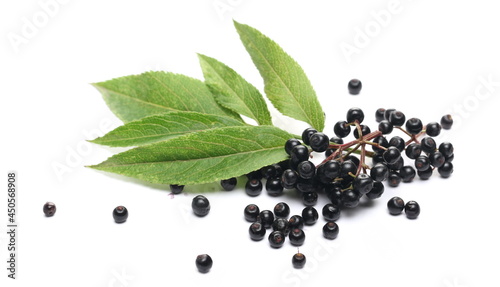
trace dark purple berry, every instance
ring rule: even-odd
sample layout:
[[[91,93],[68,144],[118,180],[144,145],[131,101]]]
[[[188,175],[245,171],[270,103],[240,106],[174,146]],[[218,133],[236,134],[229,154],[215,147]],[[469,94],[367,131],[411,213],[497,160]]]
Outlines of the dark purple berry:
[[[384,119],[389,121],[389,119],[392,113],[396,111],[395,109],[386,109],[384,113]]]
[[[299,140],[294,138],[292,138],[288,140],[287,141],[285,144],[285,150],[288,155],[290,155],[293,148],[294,147],[301,144]]]
[[[348,90],[351,95],[355,95],[359,94],[362,88],[362,84],[360,80],[356,79],[351,79],[348,83]]]
[[[338,236],[339,230],[337,223],[329,221],[323,227],[323,236],[328,239],[334,239]]]
[[[362,123],[364,119],[364,115],[363,111],[359,108],[352,108],[348,110],[346,117],[346,119],[348,123],[352,123],[356,120],[359,122],[357,123]]]
[[[439,148],[439,152],[441,152],[445,157],[449,157],[453,155],[454,153],[454,149],[453,145],[449,142],[444,142],[440,144],[438,150]]]
[[[441,126],[439,123],[435,122],[431,122],[426,125],[426,132],[428,136],[435,137],[439,135],[441,131]]]
[[[450,162],[445,162],[442,166],[438,168],[438,172],[441,176],[441,177],[445,178],[450,177],[453,172],[453,164]]]
[[[302,229],[304,226],[304,220],[301,216],[297,215],[292,215],[294,216],[291,216],[288,222],[289,222],[289,228],[292,229]]]
[[[352,189],[348,189],[342,192],[341,200],[344,207],[349,208],[354,208],[358,206],[359,204],[360,199],[361,195],[359,191]]]
[[[294,268],[299,269],[303,268],[304,267],[306,262],[306,258],[304,254],[300,253],[296,253],[292,258],[292,264]]]
[[[435,152],[434,152],[429,155],[430,163],[433,167],[438,168],[442,166],[446,160],[445,156],[442,153],[438,151],[437,151]]]
[[[314,177],[316,170],[315,164],[310,161],[303,161],[298,164],[297,170],[299,177],[303,178],[304,179],[311,179]]]
[[[248,195],[251,196],[256,196],[260,195],[261,191],[262,191],[263,187],[261,180],[257,179],[251,179],[249,180],[248,180],[245,186],[245,190]]]
[[[389,146],[396,147],[402,153],[405,148],[405,144],[406,146],[404,139],[398,136],[393,136],[389,141]]]
[[[387,206],[390,214],[393,215],[397,215],[401,214],[405,206],[404,200],[399,197],[393,197],[388,201]]]
[[[292,229],[291,229],[288,236],[291,244],[295,246],[302,246],[305,241],[305,234],[302,229],[296,228]]]
[[[310,143],[310,138],[313,134],[318,132],[318,131],[312,128],[308,128],[304,130],[302,134],[302,142],[303,140],[304,144],[309,145]]]
[[[406,119],[405,114],[400,111],[395,111],[391,113],[389,119],[388,119],[390,123],[394,126],[401,126],[405,123]]]
[[[397,162],[401,157],[401,155],[400,150],[393,146],[390,146],[383,154],[383,158],[385,162],[389,164],[393,164]]]
[[[395,163],[391,164],[387,164],[387,165],[389,169],[390,170],[397,171],[401,169],[404,165],[404,161],[402,157],[400,157]]]
[[[295,186],[298,180],[298,175],[295,171],[291,169],[288,169],[284,171],[281,177],[281,183],[284,188],[289,189],[295,188]]]
[[[226,191],[231,191],[236,187],[237,183],[237,178],[233,177],[234,178],[224,179],[226,180],[221,180],[220,185],[221,183],[222,188]]]
[[[372,189],[373,185],[373,179],[367,174],[361,173],[354,179],[352,185],[353,189],[358,191],[361,195],[363,195],[367,193]]]
[[[390,122],[386,120],[381,120],[378,126],[378,130],[382,132],[382,134],[387,135],[385,134],[390,134],[393,130],[393,126]]]
[[[288,220],[287,220],[283,218],[277,218],[273,221],[272,225],[272,229],[275,231],[280,231],[284,233],[286,237],[289,231]]]
[[[401,181],[402,180],[400,176],[397,172],[391,172],[393,171],[389,172],[388,181],[389,186],[394,187],[400,186],[399,185]]]
[[[46,217],[51,217],[55,214],[56,210],[56,207],[54,203],[50,202],[46,202],[43,207],[43,211]]]
[[[259,222],[255,222],[251,224],[249,228],[249,234],[251,239],[255,241],[259,241],[263,239],[265,237],[266,231],[265,227]]]
[[[351,130],[351,128],[346,121],[338,121],[334,126],[334,132],[337,137],[342,138],[348,136]]]
[[[433,169],[434,168],[430,167],[429,168],[423,171],[417,171],[417,173],[420,179],[425,180],[429,179],[432,175],[433,173]]]
[[[317,174],[319,177],[320,181],[324,183],[328,183],[332,181],[335,178],[339,177],[340,174],[341,166],[339,162],[335,160],[330,160],[319,166],[317,170]]]
[[[423,125],[421,120],[417,118],[411,118],[406,121],[406,131],[410,133],[411,134],[415,135],[419,134],[422,130],[423,129]]]
[[[407,218],[411,219],[415,219],[419,216],[420,212],[420,208],[419,204],[415,201],[408,201],[404,207],[405,213]]]
[[[329,203],[324,206],[322,210],[322,214],[323,216],[326,221],[335,221],[339,219],[341,211],[340,208],[336,205]]]
[[[269,228],[271,228],[272,224],[274,221],[274,214],[269,210],[264,210],[260,212],[260,213],[257,220],[261,220],[260,221],[266,229]]]
[[[284,202],[280,202],[274,206],[274,213],[275,217],[280,218],[286,218],[289,216],[290,212],[290,207]]]
[[[292,168],[296,168],[300,162],[309,160],[309,151],[307,147],[303,145],[297,145],[292,149],[290,157],[291,164]]]
[[[197,268],[200,273],[205,273],[209,272],[213,265],[213,263],[212,259],[209,255],[205,254],[200,254],[202,255],[198,255],[195,262]]]
[[[412,182],[416,175],[416,173],[415,169],[411,166],[404,166],[400,169],[399,174],[403,182]]]
[[[117,206],[113,211],[113,217],[116,223],[122,223],[126,221],[128,217],[128,210],[123,206]]]
[[[255,204],[250,204],[246,206],[244,210],[244,216],[246,220],[250,222],[254,222],[257,221],[257,217],[259,216],[260,212],[259,207]]]
[[[408,158],[413,159],[414,159],[418,158],[421,154],[422,151],[421,146],[420,144],[413,142],[414,143],[410,143],[406,148],[405,152]]]
[[[388,176],[389,170],[386,164],[382,163],[377,163],[371,168],[370,173],[371,178],[375,181],[379,181],[380,182],[386,180]]]
[[[210,209],[210,204],[208,200],[205,196],[201,195],[198,195],[193,198],[192,203],[192,208],[195,215],[202,217],[207,215],[209,213]]]
[[[376,122],[382,122],[380,121],[384,120],[385,108],[380,108],[376,110],[375,115]]]
[[[381,197],[381,196],[384,192],[385,188],[383,183],[381,182],[375,181],[372,188],[366,195],[368,198],[373,200],[374,199]]]
[[[424,137],[421,141],[420,146],[421,144],[422,151],[429,154],[434,152],[436,149],[436,143],[434,139],[430,137]]]
[[[451,128],[453,124],[453,120],[451,115],[450,114],[446,114],[448,115],[444,115],[441,119],[440,122],[443,129],[447,130],[451,129]]]
[[[278,196],[282,194],[283,194],[283,185],[282,187],[280,178],[276,177],[272,177],[274,178],[269,178],[266,182],[266,190],[269,195],[274,196]]]
[[[313,151],[318,152],[325,152],[329,145],[329,139],[327,135],[323,133],[319,132],[315,132],[317,133],[312,134],[309,139],[310,141],[310,146]]]
[[[171,192],[174,194],[179,194],[183,191],[184,187],[184,185],[171,184],[170,187]]]
[[[360,125],[361,129],[362,136],[364,136],[370,133],[371,131],[369,127],[365,125]],[[357,128],[355,130],[354,128],[353,134],[355,138],[360,138],[361,134],[360,136]]]
[[[285,235],[283,232],[279,231],[275,231],[271,232],[268,238],[269,240],[270,246],[274,248],[278,248],[282,247],[285,241]]]
[[[314,207],[310,206],[306,206],[302,211],[302,217],[306,225],[312,225],[316,223],[318,219],[319,216],[317,211]]]
[[[423,155],[422,155],[415,159],[414,165],[418,172],[419,171],[423,171],[427,170],[430,166],[431,163],[429,158],[427,156]]]
[[[318,197],[318,196],[317,192],[313,192],[308,192],[302,193],[302,200],[304,205],[307,206],[313,206],[317,203]]]
[[[355,175],[357,170],[357,166],[350,160],[349,160],[342,162],[340,172],[340,177],[345,178],[350,177],[352,178],[350,174]]]

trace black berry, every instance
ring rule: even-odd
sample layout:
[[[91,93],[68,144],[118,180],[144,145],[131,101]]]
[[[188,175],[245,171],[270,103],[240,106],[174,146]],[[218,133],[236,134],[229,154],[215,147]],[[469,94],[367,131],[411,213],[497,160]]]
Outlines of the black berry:
[[[289,230],[288,224],[288,220],[287,220],[283,218],[276,218],[273,222],[271,228],[275,231],[280,231],[284,233],[285,235],[288,234]]]
[[[266,184],[266,189],[269,195],[273,196],[277,196],[282,194],[283,192],[283,186],[282,186],[280,178],[276,177],[271,178],[267,179]]]
[[[318,152],[325,152],[329,145],[329,139],[327,135],[318,131],[310,136],[310,146],[313,151]]]
[[[430,137],[424,137],[421,141],[420,146],[421,144],[422,151],[429,154],[430,153],[434,152],[436,149],[436,143],[434,139]]]
[[[316,170],[315,164],[310,161],[302,161],[304,162],[300,162],[297,168],[298,175],[302,178],[305,179],[310,179],[314,177]]]
[[[389,146],[396,147],[401,153],[405,148],[405,143],[404,139],[398,136],[393,136],[389,141]]]
[[[360,197],[362,196],[359,191],[353,189],[349,189],[342,192],[341,200],[344,207],[349,208],[354,208],[358,206],[359,204]]]
[[[377,163],[371,168],[370,173],[371,178],[375,181],[381,182],[382,181],[386,180],[388,176],[389,170],[386,164],[382,163]]]
[[[432,136],[430,137],[435,137],[439,135],[441,131],[441,127],[442,128],[440,124],[436,122],[431,122],[426,125],[426,131],[427,135]]]
[[[354,122],[356,120],[359,122],[357,123],[362,123],[364,119],[364,115],[363,111],[359,108],[352,108],[348,110],[346,117],[347,122],[350,123]]]
[[[359,94],[362,88],[362,84],[360,80],[356,79],[351,79],[348,83],[348,90],[350,94],[355,95]]]
[[[400,111],[395,111],[391,113],[389,119],[388,119],[390,123],[394,126],[401,126],[405,123],[406,119],[405,114]]]
[[[404,200],[399,197],[393,197],[388,201],[387,206],[390,214],[393,215],[400,215],[403,210],[405,206]]]
[[[292,229],[291,228],[290,232],[288,236],[291,244],[295,246],[302,246],[305,241],[305,234],[302,229],[296,228]]]
[[[411,118],[406,121],[406,129],[409,133],[414,135],[418,134],[422,131],[423,127],[422,121],[420,119],[416,118]]]
[[[302,229],[304,226],[304,220],[301,216],[297,215],[294,215],[290,217],[289,222],[289,228],[292,229]]]
[[[263,187],[261,180],[257,179],[251,179],[249,180],[248,180],[245,186],[245,190],[248,195],[251,196],[256,196],[260,195],[261,191],[262,191]]]
[[[260,213],[259,207],[255,204],[249,204],[245,207],[244,212],[244,216],[247,221],[251,222],[255,222]]]
[[[259,222],[255,222],[251,224],[249,228],[249,234],[251,239],[255,241],[259,241],[263,239],[265,237],[266,231],[265,227]]]
[[[302,210],[302,218],[304,219],[304,223],[307,225],[312,225],[316,223],[318,219],[319,216],[317,211],[314,207],[310,206],[306,207]]]
[[[301,144],[299,140],[294,138],[287,140],[287,142],[285,144],[285,150],[288,155],[290,155],[293,148],[294,147]]]
[[[333,222],[327,222],[323,227],[323,236],[328,239],[334,239],[338,236],[339,230],[337,223]]]
[[[427,156],[423,155],[422,155],[417,158],[416,158],[414,163],[417,170],[418,171],[423,171],[427,170],[430,166],[431,164],[430,160]]]
[[[445,157],[449,157],[453,155],[454,153],[454,149],[453,145],[449,142],[444,142],[440,144],[438,149]]]
[[[380,108],[376,110],[375,115],[376,122],[380,122],[385,119],[384,116],[385,112],[385,108]]]
[[[406,148],[405,152],[408,158],[413,159],[414,159],[418,158],[421,154],[422,151],[421,146],[420,144],[414,142],[414,143],[409,144]]]
[[[425,180],[429,179],[432,175],[433,173],[433,169],[434,168],[430,167],[428,169],[421,171],[417,171],[417,173],[420,179]]]
[[[438,168],[442,166],[446,160],[445,156],[441,153],[441,152],[437,151],[430,154],[429,157],[430,162],[433,167]]]
[[[330,221],[335,221],[339,219],[341,211],[339,207],[336,205],[329,203],[324,206],[322,210],[322,214],[325,220]]]
[[[201,195],[198,195],[193,198],[192,203],[192,207],[193,211],[196,215],[201,217],[205,216],[209,213],[210,209],[210,204],[208,200],[205,196]]]
[[[415,219],[419,216],[420,212],[420,208],[419,204],[415,201],[408,201],[405,206],[404,208],[405,212],[407,218],[411,219]]]
[[[354,179],[352,185],[353,189],[357,190],[361,195],[363,195],[367,193],[372,189],[373,185],[373,179],[367,174],[361,173]]]
[[[113,211],[113,217],[116,223],[122,223],[126,221],[128,217],[128,210],[123,206],[117,206]]]
[[[396,187],[400,185],[401,179],[400,175],[396,172],[391,171],[390,173],[389,171],[388,182],[389,186],[394,187]]]
[[[291,189],[294,188],[298,180],[298,175],[295,171],[291,169],[288,169],[284,171],[281,177],[281,183],[283,187],[287,189]]]
[[[351,130],[351,128],[346,121],[338,121],[334,126],[334,132],[337,137],[342,138],[348,136]]]
[[[261,211],[258,217],[258,218],[265,228],[271,228],[272,224],[274,221],[274,214],[269,210],[265,210]]]
[[[290,209],[288,205],[284,202],[280,202],[274,206],[274,213],[275,217],[282,218],[288,218],[288,217],[290,213]]]
[[[184,187],[184,185],[171,184],[170,187],[171,192],[174,194],[179,194],[183,191]]]
[[[269,242],[271,247],[275,248],[279,248],[282,247],[285,241],[285,235],[283,232],[279,231],[275,231],[271,232],[268,238]]]
[[[393,130],[393,126],[390,122],[386,120],[381,120],[378,126],[378,130],[382,132],[382,134],[390,134]]]
[[[43,211],[46,217],[51,217],[55,214],[56,210],[56,207],[54,203],[50,202],[46,202],[43,207]]]
[[[450,114],[446,114],[448,115],[444,115],[441,119],[440,122],[443,129],[447,130],[451,129],[451,128],[453,124],[453,120],[451,115]]]
[[[438,172],[441,176],[441,177],[445,178],[450,177],[453,172],[453,165],[451,162],[447,161],[442,166],[438,168]]]
[[[318,133],[316,132],[318,131],[312,128],[308,128],[304,130],[302,134],[302,142],[303,140],[304,144],[309,145],[310,143],[310,138],[314,133]]]
[[[221,183],[222,188],[226,191],[231,191],[236,187],[237,183],[237,178],[233,177],[234,178],[224,179],[226,180],[221,180],[220,185]]]
[[[294,268],[299,269],[303,268],[304,267],[306,262],[306,258],[304,254],[300,253],[296,253],[292,258],[292,264]]]
[[[416,172],[414,168],[411,166],[404,166],[400,169],[399,174],[403,182],[409,182],[413,181],[414,177],[416,176]]]
[[[375,199],[381,197],[381,196],[384,192],[385,188],[383,183],[381,182],[375,181],[371,190],[365,195],[370,199]]]
[[[386,163],[391,164],[395,163],[401,158],[401,154],[399,150],[395,147],[391,146],[383,153],[383,158]]]
[[[200,254],[202,255],[198,255],[195,262],[197,268],[200,273],[205,273],[209,272],[213,265],[213,263],[212,259],[209,255],[205,254]]]

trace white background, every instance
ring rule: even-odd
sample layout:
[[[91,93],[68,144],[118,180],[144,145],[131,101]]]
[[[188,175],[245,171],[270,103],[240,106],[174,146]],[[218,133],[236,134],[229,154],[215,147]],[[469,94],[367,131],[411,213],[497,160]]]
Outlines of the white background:
[[[172,284],[222,286],[316,286],[328,284],[340,286],[498,286],[499,235],[497,228],[499,193],[496,181],[496,167],[500,73],[499,11],[493,1],[412,1],[350,1],[258,1],[237,0],[176,1],[55,1],[48,16],[41,4],[50,0],[35,1],[1,1],[0,8],[1,173],[4,181],[0,207],[1,222],[6,222],[6,173],[11,170],[18,171],[19,193],[18,281],[6,279],[7,238],[3,227],[0,236],[0,286],[62,286],[167,286]],[[122,124],[108,109],[99,93],[88,84],[151,70],[171,71],[202,79],[196,53],[202,53],[225,62],[263,91],[263,83],[245,50],[231,22],[233,18],[256,28],[276,41],[301,64],[311,80],[327,115],[326,132],[332,136],[333,123],[344,118],[348,107],[359,106],[366,112],[367,123],[374,125],[374,111],[380,107],[401,109],[409,117],[420,117],[424,122],[437,121],[444,113],[452,113],[456,124],[439,139],[452,141],[455,147],[455,172],[451,178],[443,179],[436,175],[426,182],[416,179],[414,183],[386,189],[385,194],[372,204],[341,214],[339,237],[331,242],[321,237],[322,218],[316,225],[305,228],[307,242],[299,249],[309,258],[305,270],[297,271],[291,267],[291,258],[296,250],[288,242],[279,250],[270,249],[267,240],[252,243],[247,234],[248,223],[242,217],[243,208],[249,203],[256,203],[263,209],[270,209],[281,200],[289,203],[295,215],[304,207],[294,193],[273,199],[265,193],[256,198],[247,197],[241,188],[231,192],[220,192],[216,184],[185,188],[192,193],[170,197],[168,187],[149,184],[89,169],[83,166],[98,163],[120,150],[88,144],[84,142]],[[420,202],[422,212],[417,221],[387,214],[386,201],[394,195]],[[190,209],[191,197],[203,190],[218,190],[207,195],[212,205],[211,213],[203,219],[193,216]],[[204,275],[197,272],[194,263],[196,254],[209,253],[215,262],[212,271]],[[274,112],[274,123],[298,134],[306,125],[282,117]],[[124,225],[114,224],[111,214],[116,205],[126,205],[131,216]],[[357,96],[348,95],[346,87],[348,80],[356,77],[363,81],[363,91]],[[55,217],[45,218],[41,209],[46,200],[55,202],[58,209]],[[355,52],[347,57],[340,47],[349,45]],[[35,30],[28,31],[26,21],[36,24]],[[320,210],[327,200],[322,197],[316,207]],[[66,167],[56,172],[53,166]]]

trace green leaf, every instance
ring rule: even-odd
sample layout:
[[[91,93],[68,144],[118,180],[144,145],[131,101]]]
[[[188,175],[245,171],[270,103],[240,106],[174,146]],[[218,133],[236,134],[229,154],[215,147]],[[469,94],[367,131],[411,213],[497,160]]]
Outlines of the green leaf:
[[[200,63],[203,71],[206,83],[214,95],[217,102],[221,105],[239,114],[244,115],[257,121],[261,125],[272,125],[271,117],[265,101],[260,92],[251,84],[231,68],[215,59],[204,55],[199,54]]]
[[[155,183],[166,184],[194,184],[207,183],[242,175],[260,168],[264,166],[282,161],[289,158],[283,148],[286,141],[292,136],[288,133],[278,128],[271,126],[243,126],[239,127],[226,127],[207,130],[189,134],[153,144],[135,148],[113,156],[98,165],[91,166],[91,168],[115,173]]]
[[[241,126],[246,124],[235,119],[223,116],[204,114],[192,112],[177,111],[179,112],[172,112],[160,115],[155,115],[143,118],[139,120],[133,121],[121,126],[101,137],[90,141],[95,143],[115,147],[138,146],[165,140],[188,133],[210,129],[229,126]]]
[[[264,80],[266,95],[276,108],[283,114],[308,123],[318,131],[322,131],[324,127],[325,117],[323,111],[310,82],[303,70],[296,61],[291,58],[281,47],[272,40],[257,30],[249,26],[234,21],[235,26],[245,47]]]
[[[221,107],[215,100],[211,92],[203,82],[193,78],[178,74],[163,72],[147,72],[142,74],[122,77],[103,82],[93,84],[102,94],[108,106],[115,115],[125,122],[133,121],[151,115],[175,111],[192,111],[209,114],[228,116],[241,120],[241,118],[233,112]]]

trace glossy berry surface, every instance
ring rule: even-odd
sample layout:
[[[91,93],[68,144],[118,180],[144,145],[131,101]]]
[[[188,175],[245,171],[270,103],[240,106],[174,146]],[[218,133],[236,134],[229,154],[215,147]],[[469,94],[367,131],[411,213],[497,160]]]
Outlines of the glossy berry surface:
[[[396,172],[389,172],[388,181],[387,181],[389,186],[391,187],[395,187],[399,186],[400,183],[402,179],[401,179],[400,175]]]
[[[289,228],[292,229],[302,229],[304,226],[304,220],[301,216],[297,215],[294,215],[289,218]]]
[[[385,108],[380,108],[376,110],[375,114],[375,118],[376,122],[380,122],[386,118],[384,116],[385,112]]]
[[[364,112],[359,108],[352,108],[350,109],[349,109],[346,115],[346,119],[348,123],[351,123],[357,120],[359,122],[357,123],[362,123],[364,119]]]
[[[405,148],[405,143],[404,139],[398,136],[393,136],[389,141],[389,146],[396,147],[401,153]]]
[[[386,109],[384,113],[384,118],[385,120],[389,120],[390,117],[392,113],[396,111],[395,109],[391,108],[390,109]]]
[[[407,218],[411,219],[415,219],[419,216],[420,212],[420,208],[419,204],[415,201],[408,201],[404,207],[405,213]]]
[[[54,203],[50,202],[46,202],[43,207],[43,211],[46,217],[51,217],[55,214],[56,210],[56,205]]]
[[[245,220],[250,221],[248,222],[253,222],[257,221],[257,217],[259,216],[260,212],[259,207],[255,204],[249,204],[245,207],[244,212],[244,216]]]
[[[445,178],[450,177],[453,172],[453,164],[450,162],[445,162],[442,166],[438,168],[438,173],[439,173],[441,177]]]
[[[179,194],[183,191],[184,187],[184,185],[180,185],[172,184],[171,186],[170,184],[170,189],[173,194]]]
[[[311,192],[308,192],[302,193],[302,201],[305,206],[313,206],[317,203],[318,199],[318,196],[317,192],[313,192],[315,191]]]
[[[279,248],[282,247],[285,241],[285,235],[283,232],[279,231],[275,231],[271,232],[268,238],[269,242],[271,247],[275,248]]]
[[[371,178],[375,181],[379,181],[380,182],[386,180],[388,176],[389,170],[386,164],[382,163],[376,163],[370,170],[370,174]]]
[[[355,95],[359,94],[362,88],[362,84],[360,80],[356,79],[351,79],[348,83],[348,90],[351,95]]]
[[[318,132],[311,135],[309,140],[311,149],[316,152],[325,152],[329,145],[329,139],[327,135],[323,133],[319,132]]]
[[[390,134],[393,130],[393,125],[387,120],[381,120],[378,126],[378,130],[382,132],[382,134],[387,135],[385,134]]]
[[[365,125],[360,125],[361,129],[361,132],[363,136],[364,136],[370,133],[371,131],[369,127]],[[358,128],[354,129],[353,134],[355,138],[360,138],[360,135],[358,129],[356,129]]]
[[[311,179],[314,177],[316,170],[315,164],[310,161],[303,161],[298,164],[297,170],[299,177],[303,178],[304,179]]]
[[[322,214],[325,220],[328,221],[335,221],[339,219],[340,218],[341,210],[338,206],[331,203],[329,203],[324,206],[322,210]]]
[[[251,239],[255,241],[259,241],[263,239],[265,237],[266,231],[265,227],[259,222],[255,222],[251,224],[249,228],[249,234]]]
[[[404,166],[400,169],[399,174],[403,182],[412,182],[416,175],[416,173],[415,169],[411,166]]]
[[[291,229],[288,236],[289,238],[290,243],[295,246],[302,246],[305,241],[305,234],[302,229],[296,228],[292,229]]]
[[[401,126],[405,123],[406,119],[405,115],[403,112],[399,111],[395,111],[391,113],[389,119],[388,119],[390,123],[394,126]]]
[[[281,183],[283,187],[283,188],[290,189],[294,188],[298,180],[298,175],[295,171],[291,169],[288,169],[284,171],[281,177]]]
[[[304,254],[300,253],[296,253],[292,258],[292,264],[294,268],[299,269],[303,268],[304,267],[306,262],[306,258]]]
[[[293,166],[297,166],[299,163],[303,161],[307,161],[309,158],[309,151],[306,146],[302,145],[297,145],[291,150],[290,159]]]
[[[373,185],[373,179],[367,174],[361,173],[354,179],[352,185],[353,189],[358,191],[359,193],[363,195],[367,193],[372,189]]]
[[[192,208],[195,215],[202,217],[207,215],[209,213],[210,209],[210,205],[209,201],[205,196],[201,195],[198,195],[193,198],[192,203]]]
[[[338,121],[334,126],[334,132],[337,137],[342,138],[348,136],[351,130],[351,128],[346,121]]]
[[[128,217],[128,210],[123,206],[117,206],[113,211],[113,217],[116,223],[122,223],[126,221]]]
[[[452,156],[454,153],[454,149],[453,145],[449,142],[444,142],[440,144],[438,150],[446,157]]]
[[[409,133],[414,135],[418,134],[422,131],[423,127],[422,121],[420,119],[416,118],[411,118],[406,121],[406,129]]]
[[[417,175],[418,175],[420,179],[425,180],[429,179],[432,175],[433,173],[433,169],[434,168],[430,167],[426,170],[421,171],[417,171]]]
[[[434,152],[436,149],[436,143],[434,139],[430,137],[424,137],[421,141],[420,146],[421,144],[422,151],[429,154],[430,153]]]
[[[327,222],[323,227],[323,236],[328,239],[334,239],[338,236],[339,232],[339,228],[337,224],[338,223],[333,222],[329,221],[331,222]]]
[[[366,195],[369,199],[373,199],[380,198],[383,193],[384,193],[385,187],[383,183],[381,182],[375,181],[372,188]]]
[[[418,171],[422,171],[426,170],[430,167],[431,163],[429,158],[427,156],[423,155],[422,155],[415,159],[414,165],[417,170]]]
[[[258,196],[262,192],[263,186],[261,180],[257,179],[251,179],[249,180],[248,180],[245,186],[245,190],[248,195],[251,196]]]
[[[420,156],[422,151],[421,146],[420,144],[414,143],[410,143],[406,148],[405,152],[407,157],[411,159],[415,159]]]
[[[198,255],[195,261],[196,266],[199,272],[201,273],[205,273],[209,272],[213,265],[213,261],[211,257],[207,254],[200,254],[202,255]]]
[[[401,158],[401,154],[399,150],[395,147],[391,146],[383,153],[383,158],[386,163],[391,164],[395,163]]]
[[[426,125],[426,132],[428,136],[435,137],[439,135],[441,131],[442,128],[440,124],[436,122],[431,122]]]
[[[276,218],[273,222],[271,228],[272,226],[273,231],[280,231],[284,233],[285,235],[288,234],[289,231],[288,220],[287,220],[283,218]]]
[[[233,177],[228,179],[223,180],[222,179],[220,183],[222,188],[226,191],[231,191],[236,187],[237,183],[237,178]]]
[[[291,153],[291,150],[296,146],[301,144],[301,142],[297,139],[293,138],[288,140],[287,141],[285,144],[285,150],[288,155],[292,154]]]
[[[310,143],[310,138],[314,133],[318,133],[316,132],[318,131],[312,128],[308,128],[304,130],[302,134],[302,142],[303,140],[304,144],[309,145]]]
[[[318,219],[319,216],[317,211],[314,207],[308,206],[309,207],[305,207],[302,211],[302,216],[305,225],[312,225],[316,223]]]
[[[433,167],[438,168],[442,166],[446,160],[445,156],[441,153],[442,152],[437,151],[430,154],[429,153],[429,158],[430,162]]]
[[[342,192],[341,201],[344,207],[349,208],[354,208],[358,206],[361,195],[359,191],[351,189],[349,191],[349,189]]]
[[[440,123],[443,129],[447,130],[451,129],[453,124],[453,120],[451,115],[447,114],[448,115],[445,115],[441,118]]]
[[[269,228],[271,228],[272,224],[274,221],[274,214],[269,210],[265,210],[261,211],[258,217],[258,219],[263,225],[266,229]]]
[[[281,179],[277,177],[275,177],[267,179],[266,184],[266,190],[269,195],[274,196],[278,196],[282,194],[283,192],[283,187],[281,183]]]
[[[405,206],[404,200],[399,197],[393,197],[388,201],[387,206],[390,214],[393,215],[397,215],[401,214]]]
[[[288,217],[290,213],[290,209],[289,205],[284,202],[280,202],[276,204],[273,211],[274,211],[274,213],[275,217],[280,218],[288,218]]]

